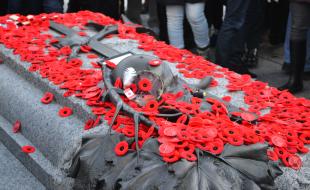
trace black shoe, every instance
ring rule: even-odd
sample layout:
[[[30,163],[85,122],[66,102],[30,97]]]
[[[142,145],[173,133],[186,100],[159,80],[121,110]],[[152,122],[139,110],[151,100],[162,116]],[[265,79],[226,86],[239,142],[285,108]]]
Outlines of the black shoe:
[[[297,81],[289,80],[286,84],[278,88],[280,90],[287,90],[293,94],[300,92],[303,90],[303,82]]]
[[[258,78],[256,77],[258,76],[254,73],[250,72],[248,68],[246,66],[242,65],[237,65],[239,66],[235,66],[232,68],[230,68],[231,70],[239,74],[245,74],[249,75],[254,79]]]
[[[248,67],[256,67],[258,64],[258,50],[259,49],[255,48],[251,50],[249,50],[246,52],[244,61]]]
[[[290,74],[290,78],[288,82],[283,86],[282,86],[278,89],[282,90],[287,89],[290,93],[295,93],[299,92],[303,90],[303,73],[306,60],[306,40],[299,41],[291,40],[290,45],[291,60],[292,68],[292,73]]]

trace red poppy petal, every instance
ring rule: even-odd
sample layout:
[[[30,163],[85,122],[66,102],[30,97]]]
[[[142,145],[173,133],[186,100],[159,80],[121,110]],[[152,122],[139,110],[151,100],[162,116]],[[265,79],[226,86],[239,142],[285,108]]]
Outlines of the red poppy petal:
[[[22,147],[22,151],[25,153],[29,154],[30,153],[34,153],[36,149],[35,148],[35,147],[28,145],[26,145]]]

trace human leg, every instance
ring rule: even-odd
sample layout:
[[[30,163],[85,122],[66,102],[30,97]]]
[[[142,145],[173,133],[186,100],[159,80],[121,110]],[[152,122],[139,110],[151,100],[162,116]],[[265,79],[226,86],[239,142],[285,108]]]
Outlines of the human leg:
[[[237,48],[240,48],[239,42],[244,44],[244,40],[242,40],[242,36],[241,34],[243,31],[248,7],[251,0],[227,0],[226,11],[226,15],[223,23],[220,30],[217,42],[216,51],[216,63],[220,65],[228,68],[233,69],[234,65],[232,65],[231,60],[235,55],[239,53]]]
[[[208,25],[207,20],[204,14],[205,3],[186,3],[185,7],[186,11],[186,15],[188,20],[190,24],[194,35],[194,39],[196,44],[198,47],[199,48],[206,48],[209,44]]]
[[[126,16],[128,16],[129,19],[136,23],[141,23],[141,19],[140,16],[142,9],[142,0],[129,0],[128,3],[127,7]]]
[[[63,7],[64,1],[62,0],[43,0],[43,8],[44,12],[49,13],[55,12],[62,13],[63,11]]]
[[[168,35],[170,44],[178,48],[184,48],[184,38],[183,34],[184,34],[183,28],[184,12],[184,6],[180,5],[167,5],[166,8],[167,21]]]
[[[292,73],[289,80],[287,84],[279,88],[282,90],[287,89],[293,93],[297,93],[303,89],[303,73],[306,61],[307,33],[310,27],[309,18],[310,20],[310,5],[305,3],[292,2],[290,6],[292,17],[292,21],[290,39],[290,56],[292,67]]]
[[[21,13],[22,11],[22,0],[9,0],[8,3],[7,8],[7,12],[10,14],[17,13]]]

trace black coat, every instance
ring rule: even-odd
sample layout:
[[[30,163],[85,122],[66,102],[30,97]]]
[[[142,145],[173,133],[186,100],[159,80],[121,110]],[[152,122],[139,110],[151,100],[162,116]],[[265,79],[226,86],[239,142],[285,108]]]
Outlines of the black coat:
[[[205,2],[205,0],[157,0],[160,4],[165,5],[184,5],[186,3],[194,3]]]

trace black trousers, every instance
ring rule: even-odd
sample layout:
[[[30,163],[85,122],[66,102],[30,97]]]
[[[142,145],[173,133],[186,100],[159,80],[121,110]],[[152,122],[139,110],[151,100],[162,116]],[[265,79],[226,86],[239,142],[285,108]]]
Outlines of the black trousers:
[[[291,35],[290,33],[291,40],[296,41],[305,41],[307,38],[307,34],[308,30],[310,27],[310,3],[308,3],[292,2],[290,6],[292,16]]]
[[[7,8],[8,0],[1,0],[0,3],[0,16],[2,16],[6,14],[7,12]]]
[[[270,43],[275,45],[283,43],[285,39],[286,27],[288,17],[289,9],[289,0],[281,0],[278,2],[267,3],[266,20],[267,27],[270,29],[269,39]]]
[[[223,6],[224,4],[222,0],[207,0],[206,3],[205,13],[209,26],[209,27],[213,25],[215,29],[217,29],[219,30],[222,24],[223,20],[222,21],[223,13]]]
[[[89,10],[95,12],[99,12],[118,20],[120,17],[121,8],[120,7],[120,1],[118,0],[70,0],[68,7],[68,12],[76,12],[82,10]]]

